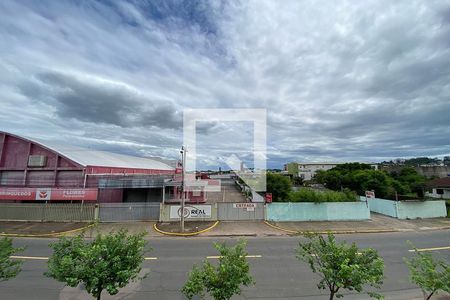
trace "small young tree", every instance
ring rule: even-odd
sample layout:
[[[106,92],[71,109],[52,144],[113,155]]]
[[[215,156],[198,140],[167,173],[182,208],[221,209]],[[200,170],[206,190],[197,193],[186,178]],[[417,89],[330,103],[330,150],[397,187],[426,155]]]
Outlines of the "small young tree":
[[[344,295],[338,293],[341,289],[354,290],[358,292],[362,292],[366,284],[379,289],[383,281],[383,274],[384,264],[382,258],[380,258],[376,250],[370,248],[361,250],[353,243],[349,245],[344,242],[338,243],[330,232],[326,238],[315,234],[304,234],[310,240],[304,243],[300,242],[296,250],[298,259],[307,262],[314,273],[316,273],[322,278],[317,285],[319,289],[328,289],[330,293],[329,299],[333,300],[335,295],[338,299]],[[372,297],[380,299],[382,296],[374,292],[366,292]]]
[[[13,247],[12,242],[12,238],[5,237],[0,239],[0,282],[9,280],[9,279],[13,278],[18,275],[21,270],[21,266],[23,261],[11,259],[11,256],[15,254],[24,250],[24,248],[17,248]]]
[[[450,293],[450,264],[449,264],[442,260],[434,260],[430,253],[420,252],[411,244],[415,251],[416,256],[410,259],[404,258],[405,261],[410,271],[410,275],[412,282],[419,286],[422,290],[425,300],[431,299],[432,296],[440,291],[444,291]]]
[[[110,295],[114,295],[118,293],[119,289],[124,287],[131,281],[137,279],[144,258],[146,242],[143,238],[145,233],[131,235],[127,235],[127,231],[121,230],[120,232],[103,235],[99,234],[91,243],[85,242],[83,234],[70,238],[63,237],[57,242],[49,245],[54,251],[48,262],[48,271],[45,275],[65,283],[71,287],[75,287],[82,282],[89,295],[90,294],[100,300],[102,290],[106,290]]]
[[[190,300],[197,294],[203,300],[205,296],[205,290],[216,300],[228,300],[234,295],[241,293],[241,285],[247,286],[254,282],[249,273],[249,265],[246,259],[247,254],[245,250],[246,245],[245,241],[240,240],[234,247],[228,247],[224,244],[215,243],[214,246],[220,253],[218,266],[214,266],[206,260],[200,268],[195,265],[191,272],[187,281],[182,289],[182,293]]]

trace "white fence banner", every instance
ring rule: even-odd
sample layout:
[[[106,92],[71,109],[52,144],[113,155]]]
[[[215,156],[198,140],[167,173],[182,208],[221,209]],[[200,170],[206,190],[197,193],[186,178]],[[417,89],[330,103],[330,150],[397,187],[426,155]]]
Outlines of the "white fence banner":
[[[211,218],[211,205],[185,205],[184,210],[184,217],[188,219],[198,219]],[[174,205],[170,206],[170,218],[173,219],[180,218],[181,216],[181,206],[179,205]]]
[[[256,203],[233,203],[233,208],[244,209],[246,209],[248,211],[255,211],[253,210],[257,207]]]

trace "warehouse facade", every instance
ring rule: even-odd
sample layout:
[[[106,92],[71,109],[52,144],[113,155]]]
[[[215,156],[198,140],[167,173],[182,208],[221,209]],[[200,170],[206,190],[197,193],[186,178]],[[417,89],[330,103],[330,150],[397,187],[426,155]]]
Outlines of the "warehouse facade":
[[[180,169],[159,160],[80,148],[67,145],[59,145],[28,138],[0,131],[0,201],[5,202],[94,202],[104,203],[137,202],[163,202],[167,200],[175,200],[180,197],[179,188],[180,184],[179,177]]]

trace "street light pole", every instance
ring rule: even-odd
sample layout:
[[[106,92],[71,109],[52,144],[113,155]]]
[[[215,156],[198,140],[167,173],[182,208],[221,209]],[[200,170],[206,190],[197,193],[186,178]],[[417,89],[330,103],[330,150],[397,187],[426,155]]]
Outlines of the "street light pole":
[[[180,222],[181,220],[181,232],[184,232],[185,230],[184,222],[185,222],[184,212],[185,204],[185,172],[186,154],[187,150],[186,149],[183,145],[180,152],[182,155],[182,181],[181,185],[182,189],[181,208],[181,217]]]

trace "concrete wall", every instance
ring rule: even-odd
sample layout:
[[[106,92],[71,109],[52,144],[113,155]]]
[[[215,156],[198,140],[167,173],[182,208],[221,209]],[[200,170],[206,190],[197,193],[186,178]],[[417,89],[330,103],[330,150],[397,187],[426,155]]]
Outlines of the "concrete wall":
[[[398,217],[397,206],[398,202],[390,200],[375,198],[369,198],[368,201],[369,207],[371,212],[374,212],[389,216],[396,218]]]
[[[435,201],[395,201],[377,198],[372,199],[368,199],[368,203],[370,208],[370,211],[393,217],[400,219],[432,218],[443,217],[447,216],[445,201],[441,200]],[[360,200],[365,199],[363,196]]]
[[[440,200],[438,201],[426,201],[404,202],[399,202],[397,205],[397,210],[398,218],[401,219],[429,218],[446,217],[447,213],[446,210],[445,201]]]
[[[334,202],[332,203],[272,203],[267,205],[266,208],[267,220],[276,221],[333,221],[356,220],[366,220],[370,219],[370,212],[366,202]]]

